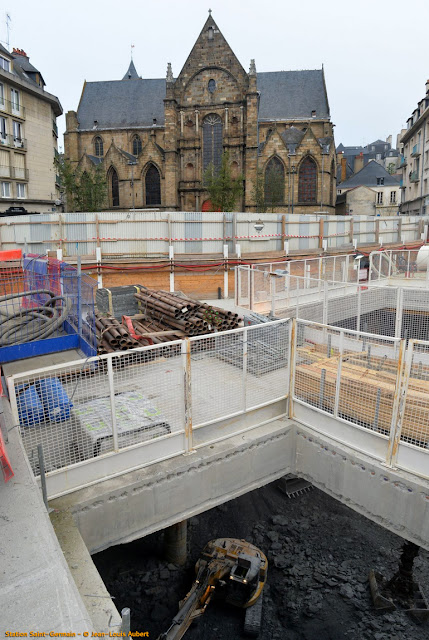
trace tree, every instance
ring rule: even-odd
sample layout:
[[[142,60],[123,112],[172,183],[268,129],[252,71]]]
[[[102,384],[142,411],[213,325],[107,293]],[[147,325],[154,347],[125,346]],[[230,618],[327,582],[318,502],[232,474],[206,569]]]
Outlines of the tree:
[[[99,164],[94,169],[82,171],[80,168],[74,168],[70,161],[60,156],[53,161],[59,176],[62,189],[66,195],[68,211],[85,211],[90,212],[99,211],[105,205],[107,193],[107,183],[105,175]]]
[[[265,179],[264,183],[265,189],[265,200],[266,206],[270,208],[272,212],[274,212],[274,208],[284,201],[284,174],[281,168],[280,161],[273,163],[274,157],[265,171]]]
[[[267,207],[265,195],[265,181],[263,172],[260,170],[258,170],[252,193],[252,199],[257,212],[262,213],[267,213]]]
[[[390,175],[394,174],[396,170],[396,166],[394,162],[392,162],[388,164],[387,170]]]
[[[232,177],[231,170],[230,161],[228,152],[224,152],[221,161],[221,165],[217,170],[212,163],[208,167],[204,174],[204,185],[208,192],[214,211],[230,212],[234,210],[237,202],[243,195],[243,176],[239,175],[236,179]]]

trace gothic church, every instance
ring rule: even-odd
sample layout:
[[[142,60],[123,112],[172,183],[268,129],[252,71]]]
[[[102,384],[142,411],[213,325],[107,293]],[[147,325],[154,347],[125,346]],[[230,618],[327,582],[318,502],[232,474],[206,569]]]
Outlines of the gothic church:
[[[219,166],[224,151],[228,151],[232,174],[244,178],[243,202],[237,203],[237,211],[255,211],[255,183],[258,172],[266,176],[274,170],[280,178],[283,189],[283,202],[277,202],[275,212],[304,213],[322,212],[335,214],[335,145],[323,70],[285,71],[257,73],[254,60],[246,73],[210,14],[177,79],[168,63],[166,79],[141,79],[132,61],[123,79],[118,81],[85,82],[77,111],[69,111],[66,116],[65,157],[84,171],[99,164],[107,174],[109,210],[122,210],[131,208],[176,211],[211,211],[211,204],[203,183],[204,172],[209,164]]]

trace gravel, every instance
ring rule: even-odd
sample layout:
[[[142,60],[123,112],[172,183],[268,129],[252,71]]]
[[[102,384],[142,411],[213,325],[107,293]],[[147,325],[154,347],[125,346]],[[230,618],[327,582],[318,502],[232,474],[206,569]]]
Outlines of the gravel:
[[[178,608],[178,604],[190,588],[194,577],[194,566],[200,551],[208,541],[217,537],[234,537],[243,538],[259,546],[269,558],[268,580],[264,592],[264,607],[261,640],[428,640],[429,624],[417,625],[403,610],[385,614],[374,610],[368,583],[368,572],[372,567],[389,578],[396,570],[403,540],[316,489],[289,500],[274,483],[191,519],[188,524],[189,559],[185,567],[178,567],[162,559],[162,532],[134,542],[107,550],[92,557],[120,611],[124,606],[131,607],[131,629],[135,631],[149,631],[149,637],[155,640],[162,631],[166,631]],[[202,618],[184,636],[190,640],[229,640],[243,637],[243,611],[213,600]],[[429,554],[422,549],[415,563],[415,578],[429,596]]]

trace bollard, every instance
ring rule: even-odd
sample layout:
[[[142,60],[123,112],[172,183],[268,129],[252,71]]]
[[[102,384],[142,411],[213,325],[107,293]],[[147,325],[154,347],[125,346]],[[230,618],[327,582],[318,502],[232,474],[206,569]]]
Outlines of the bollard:
[[[126,607],[121,610],[121,615],[122,621],[121,628],[121,632],[125,634],[125,637],[129,637],[128,636],[130,632],[130,608]]]

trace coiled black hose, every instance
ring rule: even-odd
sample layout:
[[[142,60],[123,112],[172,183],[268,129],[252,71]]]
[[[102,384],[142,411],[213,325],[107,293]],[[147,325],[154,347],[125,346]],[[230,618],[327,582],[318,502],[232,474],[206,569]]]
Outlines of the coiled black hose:
[[[17,293],[13,293],[0,297],[0,347],[10,346],[47,338],[58,329],[68,316],[72,307],[72,300],[64,296],[57,296],[49,290],[39,289]],[[26,309],[21,308],[17,311],[1,305],[9,300],[29,296],[46,294],[50,297],[45,304]],[[62,302],[61,308],[56,306],[58,302]]]

